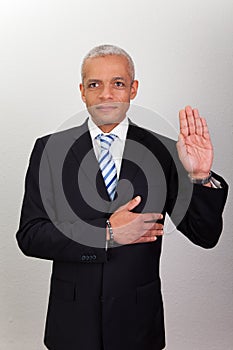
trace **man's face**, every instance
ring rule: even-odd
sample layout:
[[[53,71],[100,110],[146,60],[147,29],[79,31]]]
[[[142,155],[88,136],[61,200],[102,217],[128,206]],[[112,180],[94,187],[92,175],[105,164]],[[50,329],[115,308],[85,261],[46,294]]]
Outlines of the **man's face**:
[[[82,99],[86,105],[95,123],[101,128],[106,128],[110,129],[123,120],[129,107],[130,100],[134,99],[137,93],[138,83],[137,81],[131,81],[127,59],[123,56],[115,55],[109,55],[104,57],[98,57],[87,59],[84,68],[84,80],[82,84],[80,84],[80,88]]]

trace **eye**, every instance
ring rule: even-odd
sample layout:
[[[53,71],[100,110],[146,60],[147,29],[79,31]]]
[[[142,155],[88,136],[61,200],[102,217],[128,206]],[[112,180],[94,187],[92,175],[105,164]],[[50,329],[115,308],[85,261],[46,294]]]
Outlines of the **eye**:
[[[92,82],[88,84],[88,88],[93,89],[97,88],[101,85],[97,82]]]
[[[116,87],[121,88],[125,87],[125,84],[121,81],[117,81],[114,83]]]

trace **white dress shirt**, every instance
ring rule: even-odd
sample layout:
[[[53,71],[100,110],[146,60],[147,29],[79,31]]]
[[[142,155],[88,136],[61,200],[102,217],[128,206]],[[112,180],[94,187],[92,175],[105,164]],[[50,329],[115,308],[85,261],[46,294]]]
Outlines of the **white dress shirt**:
[[[96,156],[96,157],[98,161],[101,151],[101,149],[100,140],[96,139],[96,137],[100,134],[109,135],[107,134],[112,134],[117,135],[116,139],[112,144],[110,148],[110,151],[116,166],[117,172],[117,178],[119,179],[120,172],[123,155],[128,128],[129,124],[128,117],[125,117],[123,121],[122,121],[109,133],[104,133],[93,121],[91,117],[89,117],[88,122],[88,126],[90,134],[92,141],[94,152]]]

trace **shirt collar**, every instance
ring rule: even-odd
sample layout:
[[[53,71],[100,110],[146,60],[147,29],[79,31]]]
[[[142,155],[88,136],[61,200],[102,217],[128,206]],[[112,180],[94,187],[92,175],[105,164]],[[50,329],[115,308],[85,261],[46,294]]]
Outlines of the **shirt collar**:
[[[128,129],[129,123],[128,117],[126,116],[115,128],[111,130],[111,133],[117,135],[120,140],[125,141]],[[100,134],[102,133],[105,134],[109,134],[107,133],[103,133],[101,129],[95,124],[90,116],[89,115],[88,122],[88,127],[92,141]]]

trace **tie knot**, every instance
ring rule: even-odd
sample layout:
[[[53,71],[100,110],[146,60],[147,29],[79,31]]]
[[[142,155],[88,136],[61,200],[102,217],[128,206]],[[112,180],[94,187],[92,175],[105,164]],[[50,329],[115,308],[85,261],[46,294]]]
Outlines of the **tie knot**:
[[[117,138],[117,135],[113,134],[99,134],[97,137],[97,139],[99,139],[101,144],[101,148],[105,149],[109,149],[114,140]]]

